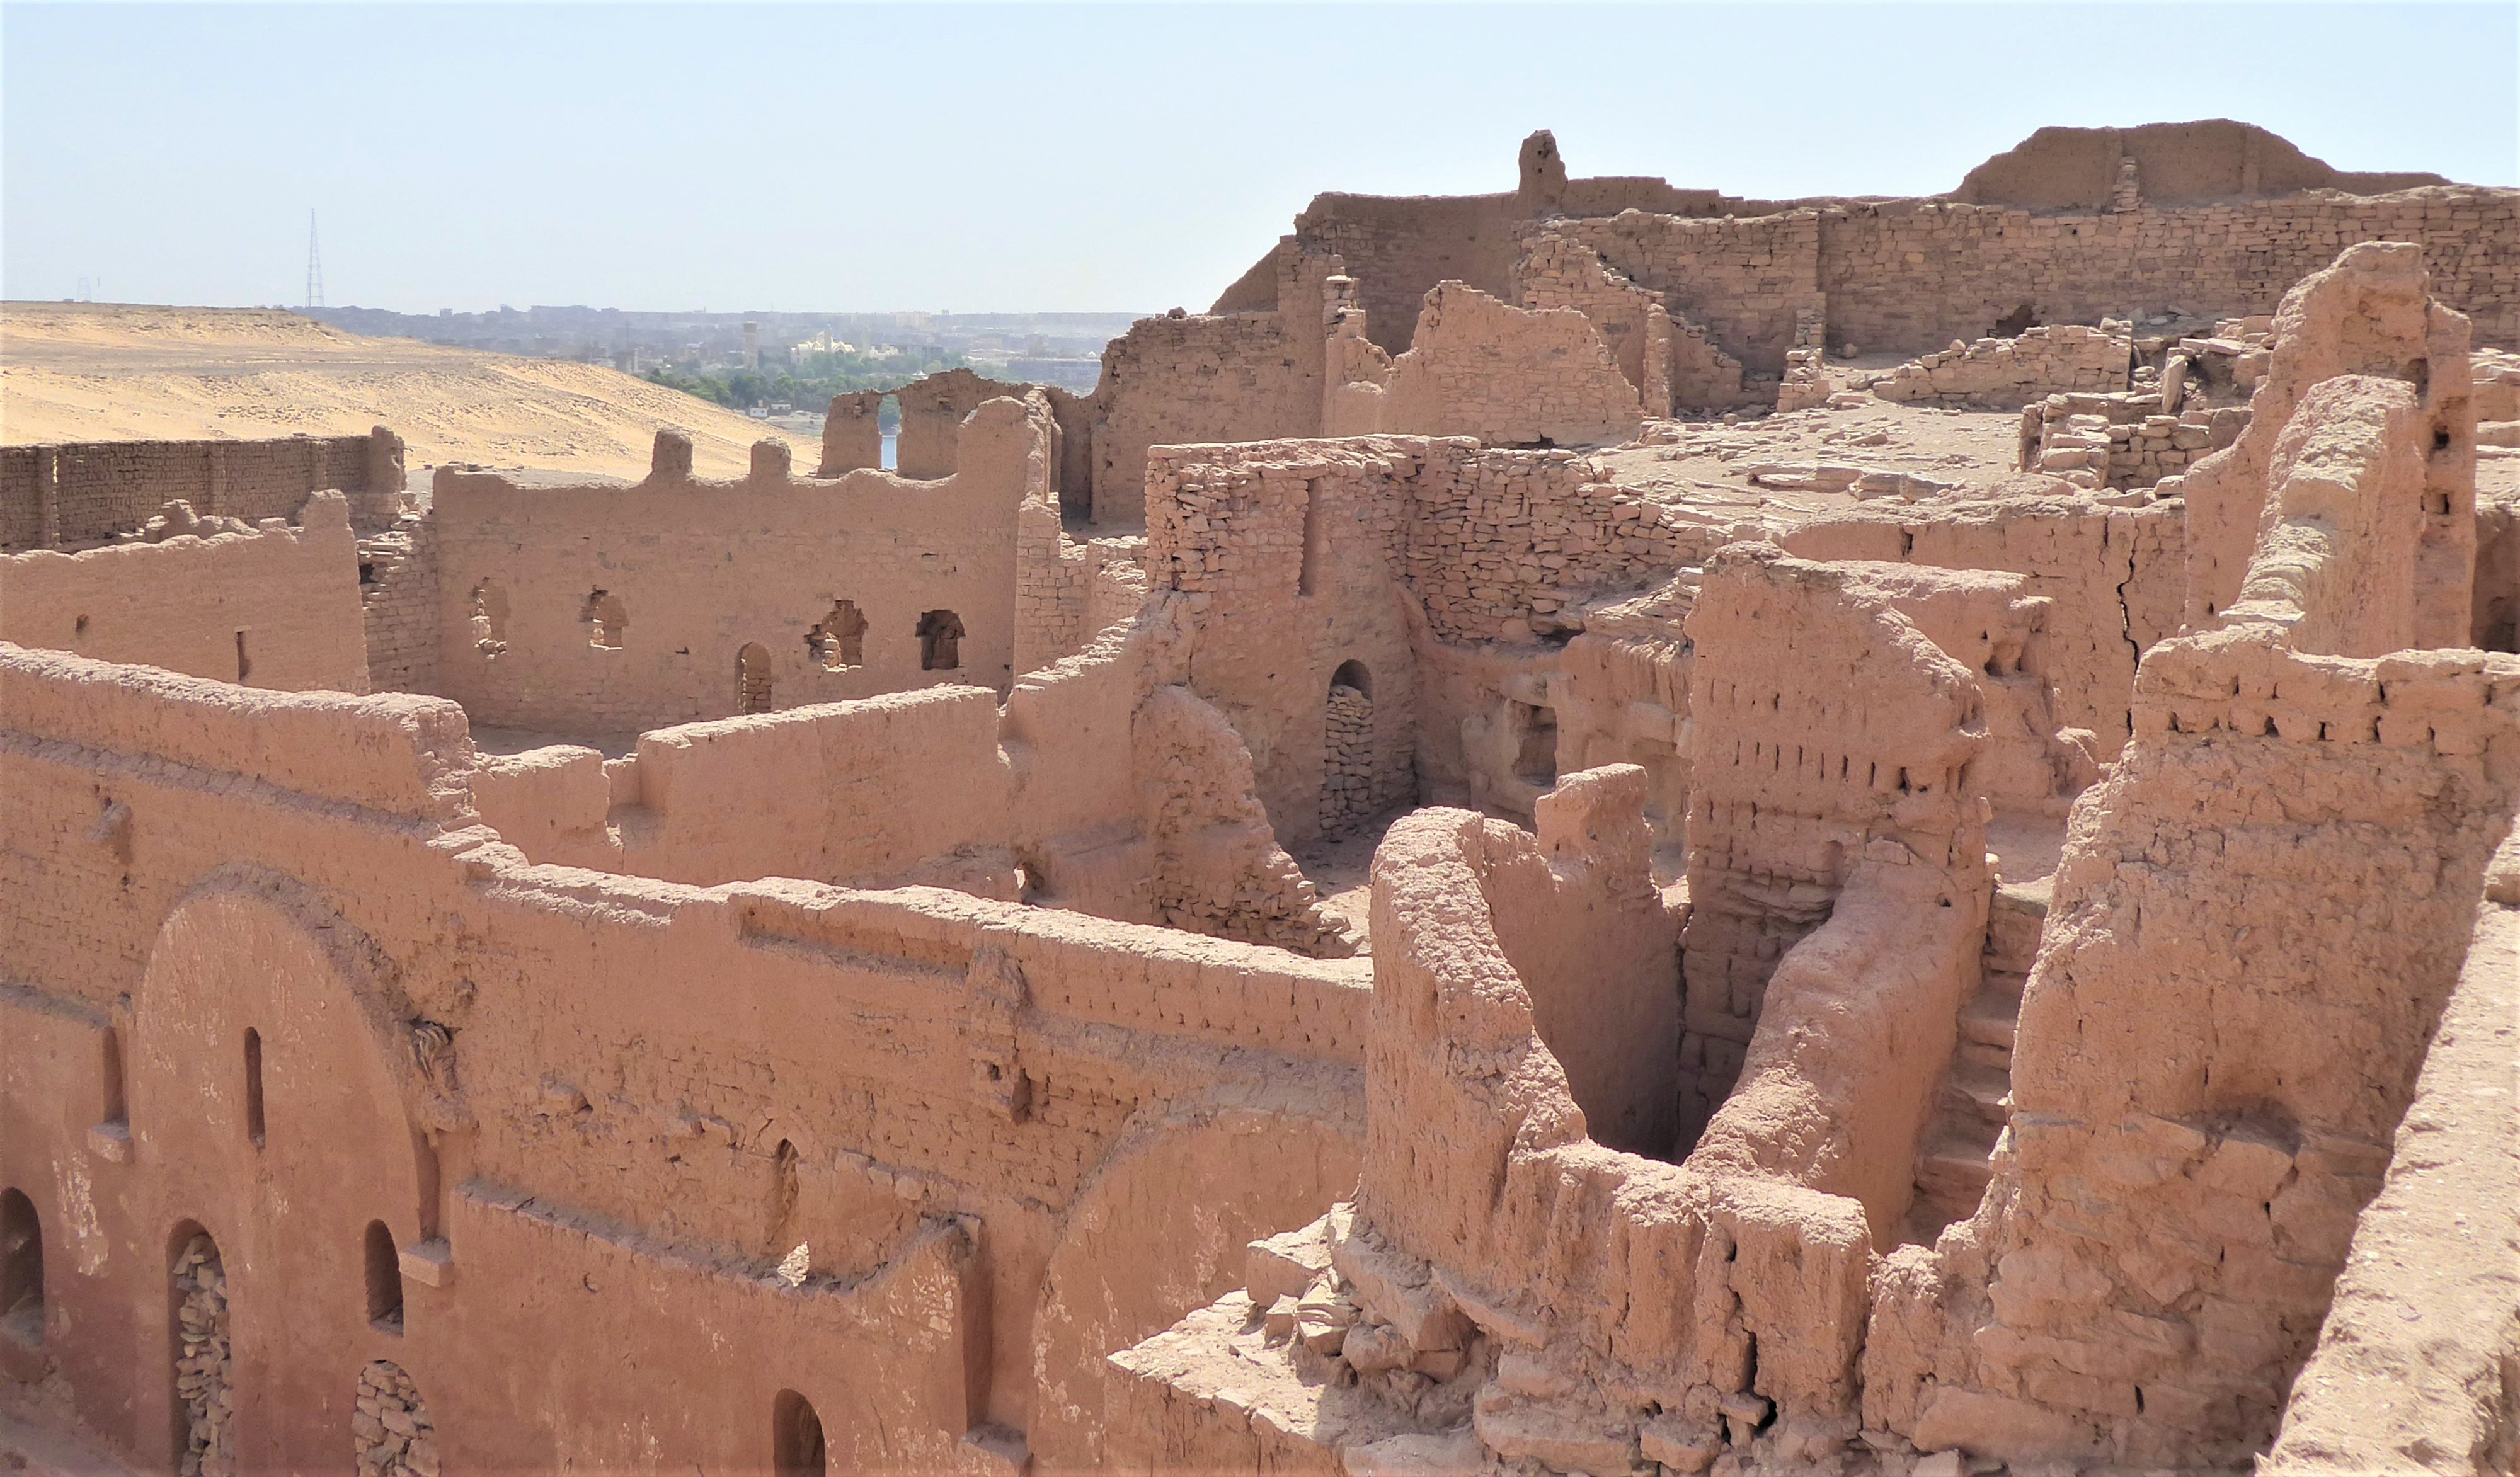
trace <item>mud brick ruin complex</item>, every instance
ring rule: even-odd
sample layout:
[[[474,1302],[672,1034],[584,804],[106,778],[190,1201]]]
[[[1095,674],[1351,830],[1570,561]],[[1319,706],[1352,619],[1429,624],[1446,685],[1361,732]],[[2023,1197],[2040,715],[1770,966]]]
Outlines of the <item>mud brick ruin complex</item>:
[[[1439,200],[1323,195],[1210,312],[1147,319],[1109,348],[1093,396],[948,374],[900,390],[899,471],[880,470],[874,395],[835,401],[819,469],[764,442],[742,479],[699,480],[671,429],[641,483],[534,486],[450,469],[407,495],[396,438],[7,448],[0,476],[0,1406],[156,1471],[345,1470],[415,1477],[533,1470],[1711,1473],[2510,1472],[2520,1421],[2520,192],[2334,171],[2254,127],[2045,130],[1936,199],[1748,201],[1648,179],[1576,179],[1539,133],[1509,193]]]

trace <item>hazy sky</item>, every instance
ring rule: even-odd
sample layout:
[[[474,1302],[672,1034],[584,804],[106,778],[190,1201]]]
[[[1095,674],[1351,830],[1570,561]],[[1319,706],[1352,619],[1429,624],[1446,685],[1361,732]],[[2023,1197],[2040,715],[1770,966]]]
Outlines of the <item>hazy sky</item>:
[[[1462,193],[1511,189],[1519,138],[1548,126],[1575,174],[1648,174],[1748,196],[1935,193],[2044,123],[2105,125],[2226,115],[2266,125],[2340,168],[2430,169],[2467,183],[2520,184],[2520,6],[1794,5],[1276,7],[1258,5],[1096,6],[56,6],[8,2],[0,7],[0,288],[11,297],[63,297],[92,277],[100,299],[208,304],[295,303],[302,299],[308,208],[319,212],[329,301],[417,311],[567,302],[651,309],[1200,310],[1269,246],[1315,192]]]

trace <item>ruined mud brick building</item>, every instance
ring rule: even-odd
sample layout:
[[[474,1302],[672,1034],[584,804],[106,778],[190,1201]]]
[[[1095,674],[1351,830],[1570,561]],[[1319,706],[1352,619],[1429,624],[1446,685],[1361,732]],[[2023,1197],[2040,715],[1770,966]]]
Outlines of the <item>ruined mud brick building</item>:
[[[1547,134],[1526,143],[1513,192],[1446,200],[1323,196],[1210,313],[1148,319],[1111,346],[1093,396],[948,374],[900,389],[899,470],[881,470],[877,396],[835,401],[817,470],[765,442],[742,478],[702,480],[671,429],[639,484],[530,485],[451,469],[406,495],[395,438],[7,448],[0,492],[0,1411],[146,1469],[439,1474],[556,1469],[1982,1474],[2132,1471],[2510,1471],[2520,1431],[2520,192],[2334,171],[2256,128],[2218,123],[2043,132],[1937,199],[1749,201],[1647,179],[1570,179]]]

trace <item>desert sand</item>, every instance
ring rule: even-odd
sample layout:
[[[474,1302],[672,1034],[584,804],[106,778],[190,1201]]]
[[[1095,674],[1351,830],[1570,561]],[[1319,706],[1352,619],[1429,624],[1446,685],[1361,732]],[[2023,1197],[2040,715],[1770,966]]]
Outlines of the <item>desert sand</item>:
[[[691,434],[699,472],[740,473],[755,439],[792,437],[742,416],[607,367],[348,335],[285,310],[13,302],[0,305],[0,438],[10,443],[359,433],[383,423],[405,436],[412,471],[446,462],[635,477],[645,472],[654,432],[670,425]]]

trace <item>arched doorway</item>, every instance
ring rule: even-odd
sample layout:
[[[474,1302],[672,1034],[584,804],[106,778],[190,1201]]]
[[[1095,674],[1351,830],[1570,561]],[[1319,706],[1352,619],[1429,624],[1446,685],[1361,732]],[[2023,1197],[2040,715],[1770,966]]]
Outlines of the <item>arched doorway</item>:
[[[792,1390],[781,1390],[773,1403],[773,1465],[777,1477],[825,1477],[829,1467],[826,1438],[818,1413],[808,1399]]]
[[[15,1187],[0,1191],[0,1336],[27,1349],[41,1348],[45,1335],[44,1259],[40,1221],[30,1197]]]
[[[361,1370],[351,1421],[354,1460],[361,1477],[433,1477],[440,1470],[433,1424],[414,1380],[401,1366],[390,1361],[373,1361]]]
[[[769,653],[759,643],[748,643],[738,653],[738,694],[737,710],[740,715],[773,712],[773,689]]]
[[[1325,767],[1319,813],[1322,838],[1334,841],[1351,833],[1374,812],[1372,676],[1362,661],[1351,660],[1339,665],[1330,682],[1325,708]]]
[[[952,670],[960,668],[959,643],[965,634],[965,628],[958,615],[950,609],[936,609],[923,612],[918,627],[922,670]]]
[[[184,1477],[230,1477],[237,1469],[231,1315],[228,1284],[218,1247],[207,1231],[189,1224],[175,1231],[170,1285],[173,1381],[179,1473]]]

